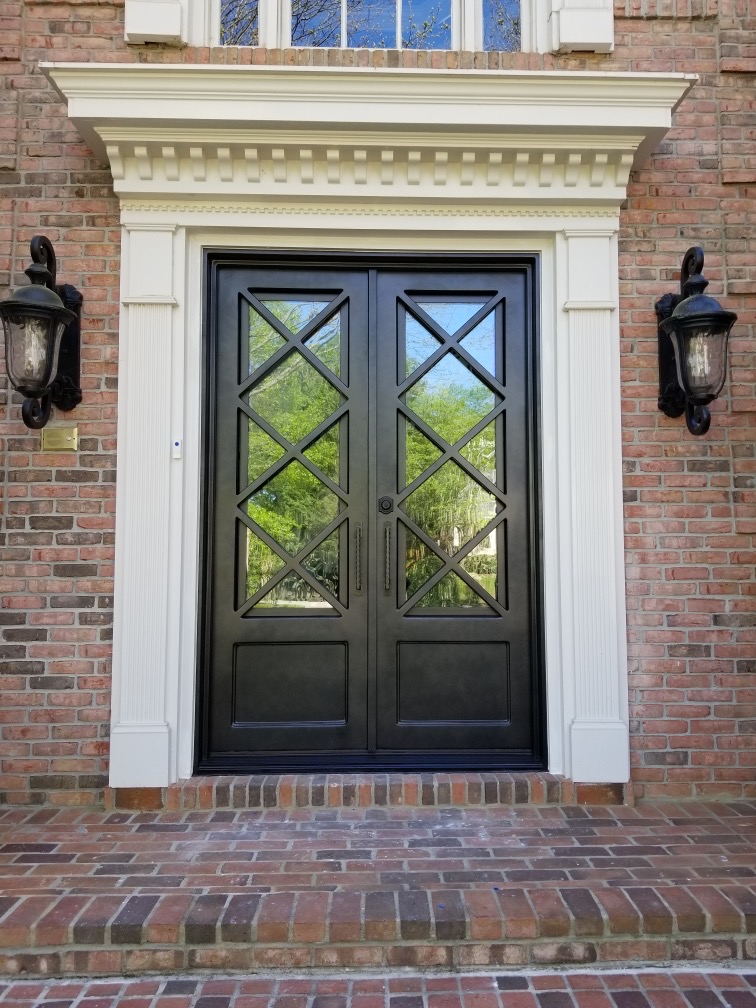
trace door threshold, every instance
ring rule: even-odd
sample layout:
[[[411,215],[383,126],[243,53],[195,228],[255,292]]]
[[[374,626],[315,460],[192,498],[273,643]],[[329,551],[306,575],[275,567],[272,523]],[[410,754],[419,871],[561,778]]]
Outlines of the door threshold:
[[[410,808],[533,805],[632,805],[632,785],[623,783],[576,783],[564,777],[542,772],[470,772],[428,773],[353,773],[196,776],[162,788],[108,788],[105,793],[105,807],[111,809],[192,811],[197,810],[325,810],[403,807]]]

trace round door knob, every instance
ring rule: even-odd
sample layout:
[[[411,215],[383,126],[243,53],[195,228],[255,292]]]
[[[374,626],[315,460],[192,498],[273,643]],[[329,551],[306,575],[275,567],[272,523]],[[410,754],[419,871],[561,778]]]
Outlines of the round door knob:
[[[388,496],[383,496],[378,500],[378,505],[380,512],[384,514],[388,514],[392,512],[393,508],[393,501],[392,497]]]

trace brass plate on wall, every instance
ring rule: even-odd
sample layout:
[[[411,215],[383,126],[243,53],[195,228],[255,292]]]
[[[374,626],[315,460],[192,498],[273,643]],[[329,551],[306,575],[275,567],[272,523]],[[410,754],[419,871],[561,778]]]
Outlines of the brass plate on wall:
[[[43,428],[41,432],[41,449],[44,451],[53,451],[57,452],[70,451],[74,452],[78,450],[78,427],[74,425],[69,426],[47,427]]]

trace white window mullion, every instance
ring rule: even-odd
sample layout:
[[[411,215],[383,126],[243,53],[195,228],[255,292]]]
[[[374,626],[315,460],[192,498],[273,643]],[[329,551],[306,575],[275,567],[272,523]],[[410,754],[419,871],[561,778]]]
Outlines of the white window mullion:
[[[290,45],[291,25],[291,7],[290,0],[258,0],[259,4],[258,13],[258,41],[260,46],[268,48],[278,48]]]
[[[346,0],[341,0],[341,47],[345,49],[348,45],[347,22],[347,5]]]
[[[452,12],[453,16],[453,24],[452,47],[464,51],[477,51],[483,49],[483,23],[482,0],[453,0]]]

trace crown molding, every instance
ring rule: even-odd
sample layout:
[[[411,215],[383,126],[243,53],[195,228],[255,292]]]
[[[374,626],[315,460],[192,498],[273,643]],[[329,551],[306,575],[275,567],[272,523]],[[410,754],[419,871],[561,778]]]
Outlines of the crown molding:
[[[424,201],[476,198],[498,203],[618,204],[624,197],[629,171],[643,162],[669,129],[672,113],[697,78],[690,74],[653,74],[486,71],[461,72],[336,68],[46,63],[41,67],[68,105],[69,115],[90,147],[109,162],[120,197],[213,198],[245,195],[358,198]]]

